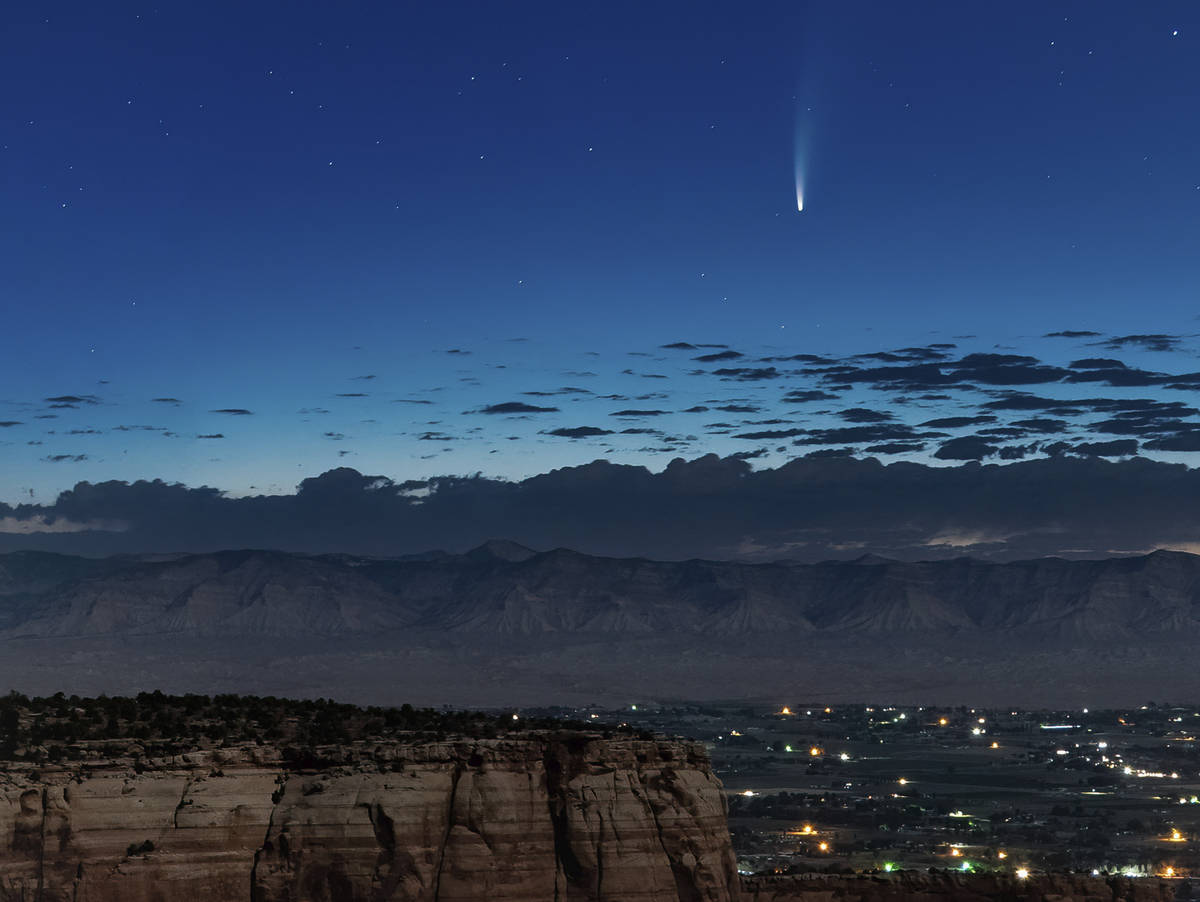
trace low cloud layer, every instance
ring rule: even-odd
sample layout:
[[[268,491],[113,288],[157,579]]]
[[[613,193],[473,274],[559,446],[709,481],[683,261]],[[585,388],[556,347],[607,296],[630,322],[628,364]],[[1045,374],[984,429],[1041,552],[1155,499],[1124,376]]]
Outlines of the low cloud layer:
[[[460,552],[493,537],[509,538],[540,549],[568,547],[589,553],[674,559],[690,557],[817,560],[870,553],[913,559],[963,555],[1007,559],[1046,555],[1093,556],[1141,552],[1158,547],[1195,548],[1200,541],[1200,469],[1137,458],[1114,462],[1094,456],[1116,449],[1079,446],[1069,455],[999,465],[972,463],[940,467],[854,458],[823,450],[773,469],[753,470],[747,460],[759,452],[674,460],[661,472],[603,461],[553,471],[518,482],[461,476],[403,482],[342,467],[302,481],[294,494],[232,498],[211,487],[192,488],[159,481],[80,483],[49,505],[0,505],[0,550],[35,549],[95,553],[214,550],[233,546],[394,556],[437,548]],[[973,439],[960,443],[964,457],[979,451]]]
[[[184,475],[242,492],[287,491],[293,473],[319,473],[351,457],[362,469],[420,475],[471,471],[518,478],[556,466],[598,459],[661,470],[669,459],[713,453],[766,470],[787,468],[790,459],[831,460],[849,457],[947,467],[966,463],[1005,464],[1062,458],[1146,459],[1174,464],[1200,452],[1200,348],[1195,331],[1107,334],[1085,329],[1064,329],[1005,343],[974,336],[903,346],[861,345],[839,354],[801,344],[766,344],[681,340],[605,352],[504,342],[440,351],[416,372],[402,375],[383,359],[370,368],[359,364],[306,396],[281,398],[263,385],[248,385],[246,394],[205,393],[199,383],[182,392],[174,379],[134,386],[105,385],[96,395],[75,383],[47,385],[22,397],[0,399],[0,442],[10,463],[7,501],[47,501],[82,478],[95,482],[149,472],[169,478]]]

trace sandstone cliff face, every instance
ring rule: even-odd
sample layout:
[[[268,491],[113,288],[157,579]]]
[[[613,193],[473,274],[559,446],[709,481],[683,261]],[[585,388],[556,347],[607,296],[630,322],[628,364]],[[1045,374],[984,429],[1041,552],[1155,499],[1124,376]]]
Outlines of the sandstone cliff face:
[[[667,741],[611,740],[576,734],[411,745],[384,743],[329,750],[319,767],[286,763],[278,750],[263,747],[201,752],[165,759],[111,758],[34,772],[22,764],[0,769],[0,902],[242,902],[358,902],[396,900],[472,902],[486,900],[682,900],[686,902],[725,902],[738,898],[737,872],[726,826],[724,797],[701,746]]]
[[[1060,902],[1174,902],[1177,887],[1171,881],[1152,879],[1132,879],[1120,877],[1097,877],[1069,874],[1035,876],[1023,881],[1011,876],[937,874],[911,871],[885,875],[773,877],[747,879],[743,882],[741,899],[745,902],[904,902]]]

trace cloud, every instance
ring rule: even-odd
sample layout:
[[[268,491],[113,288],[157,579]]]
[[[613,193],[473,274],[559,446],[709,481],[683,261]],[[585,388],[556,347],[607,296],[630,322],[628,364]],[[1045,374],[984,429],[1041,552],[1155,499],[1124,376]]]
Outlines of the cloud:
[[[731,350],[722,351],[701,355],[691,359],[701,362],[717,362],[742,358],[745,354]]]
[[[94,531],[113,532],[124,532],[129,525],[120,521],[101,520],[97,521],[76,522],[65,518],[50,518],[41,514],[22,518],[11,516],[0,517],[0,534],[28,536],[39,534],[53,534],[78,533]]]
[[[658,409],[626,409],[613,412],[609,416],[622,417],[648,417],[665,415],[670,412]]]
[[[421,405],[431,405],[435,402],[425,399],[413,399],[404,398],[400,399],[392,399],[390,403]]]
[[[356,392],[349,393],[337,393],[334,397],[345,398],[365,398],[369,396],[368,393]]]
[[[760,412],[762,408],[755,405],[733,403],[735,404],[718,405],[714,409],[726,412],[739,413],[756,413]]]
[[[774,367],[758,368],[742,367],[740,368],[720,368],[713,370],[711,374],[726,379],[740,381],[760,381],[779,378],[785,375]]]
[[[881,443],[889,441],[909,441],[917,439],[933,437],[944,437],[945,433],[933,432],[916,432],[912,427],[902,424],[881,423],[869,425],[822,429],[800,430],[807,433],[806,438],[796,440],[793,444],[800,445],[812,445],[821,444],[832,445]]]
[[[46,456],[41,460],[53,463],[74,462],[81,462],[88,459],[88,455],[84,454],[64,454],[60,453]]]
[[[1193,452],[1200,451],[1200,426],[1193,426],[1144,443],[1143,447],[1154,450],[1181,452]]]
[[[1028,418],[1013,421],[1013,425],[1033,432],[1054,433],[1060,432],[1068,427],[1067,421],[1061,419],[1049,418]]]
[[[559,412],[559,407],[544,407],[532,405],[522,402],[514,401],[488,405],[474,412],[492,415],[501,414],[513,414],[536,413]]]
[[[178,406],[184,403],[179,399],[171,397],[156,397],[151,399],[151,403],[160,403]]]
[[[544,434],[574,439],[594,437],[615,434],[612,430],[589,426],[580,426],[582,427],[559,428],[546,431]]]
[[[221,433],[211,433],[209,434],[199,434],[195,437],[198,439],[224,439],[225,435]]]
[[[849,449],[827,448],[772,469],[753,470],[746,458],[761,457],[755,448],[736,458],[673,459],[662,472],[602,461],[555,470],[517,482],[456,476],[401,482],[344,468],[304,480],[293,494],[232,497],[208,487],[189,488],[159,481],[80,483],[49,505],[0,506],[0,523],[10,518],[29,525],[7,527],[11,541],[0,536],[0,546],[101,553],[250,547],[392,555],[436,548],[464,550],[499,534],[538,548],[567,546],[591,553],[669,558],[737,556],[753,545],[755,559],[782,557],[811,560],[844,555],[846,546],[896,557],[929,557],[931,537],[984,535],[1004,540],[961,544],[953,551],[1007,559],[1088,551],[1100,557],[1113,548],[1142,548],[1200,542],[1200,470],[1133,457],[1117,462],[1071,454],[1012,463],[936,466],[848,457]],[[73,524],[126,523],[122,532],[97,527],[53,533],[36,531],[61,519]]]
[[[924,443],[912,443],[892,442],[890,443],[883,443],[866,448],[866,452],[870,454],[887,454],[891,455],[898,454],[918,452],[922,450],[926,447]]]
[[[100,397],[88,394],[86,395],[63,395],[45,398],[44,401],[54,406],[61,405],[77,405],[81,404],[96,405],[100,403]]]
[[[1072,453],[1088,456],[1113,457],[1134,455],[1138,452],[1139,444],[1137,440],[1116,440],[1105,442],[1088,442],[1076,444],[1071,450]]]
[[[22,425],[22,421],[8,420],[0,420],[0,428],[10,428],[15,426]]]
[[[1021,460],[1034,453],[1039,449],[1037,443],[1031,443],[1027,445],[1014,445],[1004,446],[999,449],[998,456],[1001,460],[1010,461]]]
[[[1069,338],[1099,337],[1102,333],[1085,330],[1062,330],[1053,332],[1046,333],[1043,337],[1050,338],[1054,337]]]
[[[997,417],[989,415],[979,415],[977,416],[967,416],[936,418],[920,423],[921,427],[936,428],[956,428],[987,423],[996,422]]]
[[[663,349],[686,350],[696,350],[698,346],[685,342],[681,341],[658,346]]]
[[[1131,346],[1138,347],[1144,350],[1160,352],[1174,351],[1178,348],[1182,340],[1181,336],[1160,334],[1137,334],[1114,337],[1096,343],[1097,346],[1104,347],[1111,350],[1119,350]]]
[[[223,408],[209,411],[212,413],[217,413],[238,416],[248,416],[253,415],[253,412],[247,409],[241,408]]]
[[[737,434],[733,436],[734,438],[759,441],[757,440],[783,439],[805,434],[809,431],[801,428],[791,428],[783,430],[773,430],[755,431]]]
[[[570,386],[566,386],[555,390],[541,391],[525,391],[521,393],[527,396],[546,397],[559,395],[582,394],[594,394],[589,390]]]
[[[784,395],[782,399],[783,403],[803,403],[819,401],[837,400],[838,396],[822,390],[795,390]]]
[[[936,458],[944,460],[964,460],[977,461],[997,453],[998,447],[988,443],[987,439],[977,436],[966,436],[952,439],[942,444],[934,454]]]
[[[854,407],[838,411],[837,415],[848,422],[855,423],[876,423],[895,419],[891,413],[858,407]]]

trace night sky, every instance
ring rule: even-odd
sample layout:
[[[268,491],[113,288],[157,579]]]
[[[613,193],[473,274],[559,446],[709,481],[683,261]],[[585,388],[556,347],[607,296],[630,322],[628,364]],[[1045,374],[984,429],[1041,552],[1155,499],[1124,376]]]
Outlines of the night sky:
[[[160,480],[244,495],[292,493],[299,482],[340,466],[402,482],[463,473],[515,481],[599,459],[662,471],[672,459],[736,455],[756,472],[811,454],[950,467],[1147,459],[1192,465],[1199,449],[1200,117],[1200,13],[1194,3],[977,4],[946,3],[160,4],[6,3],[0,18],[0,186],[4,231],[0,395],[0,492],[2,533],[30,534],[61,492],[81,482]]]

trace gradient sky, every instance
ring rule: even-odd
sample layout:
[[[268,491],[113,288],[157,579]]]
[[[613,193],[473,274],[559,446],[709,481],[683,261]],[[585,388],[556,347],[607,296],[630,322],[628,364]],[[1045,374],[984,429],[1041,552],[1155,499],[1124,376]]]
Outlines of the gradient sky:
[[[698,375],[697,351],[662,350],[669,342],[728,344],[748,367],[763,357],[807,354],[837,358],[943,342],[946,360],[973,353],[1025,354],[1049,366],[1097,356],[1162,374],[1196,373],[1200,244],[1200,120],[1195,115],[1200,11],[1193,3],[908,3],[605,3],[117,4],[12,2],[0,14],[0,209],[4,230],[0,395],[0,500],[45,502],[80,480],[160,478],[244,493],[290,491],[300,479],[342,464],[400,479],[469,472],[517,478],[601,456],[661,469],[671,457],[742,451],[774,464],[812,450],[734,438],[756,421],[797,417],[778,397],[829,383],[813,373],[753,381]],[[973,413],[1000,391],[1193,403],[1200,384],[1168,390],[1144,380],[1134,386],[980,384],[905,408],[904,423]],[[851,406],[896,411],[895,394],[860,381],[797,428],[829,427]],[[518,415],[465,413],[513,401],[559,409]],[[587,426],[615,433],[584,441],[548,433]],[[757,408],[748,420],[713,415],[719,403]],[[806,210],[796,213],[793,174],[799,158]],[[935,462],[933,442],[905,459]],[[1191,463],[1190,450],[1151,455]],[[1097,334],[1043,339],[1061,329]],[[615,418],[621,409],[667,412]],[[1166,344],[1120,338],[1165,335]]]

